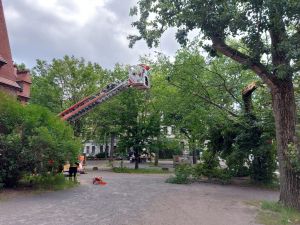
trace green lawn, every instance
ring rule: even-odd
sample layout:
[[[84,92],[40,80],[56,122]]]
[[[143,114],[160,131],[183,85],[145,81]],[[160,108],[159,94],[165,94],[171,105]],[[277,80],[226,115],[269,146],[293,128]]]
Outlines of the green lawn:
[[[277,202],[271,202],[264,201],[260,202],[248,202],[246,203],[257,207],[259,211],[257,217],[257,222],[261,224],[268,225],[300,225],[300,212],[296,210],[289,208],[285,207],[279,203]]]

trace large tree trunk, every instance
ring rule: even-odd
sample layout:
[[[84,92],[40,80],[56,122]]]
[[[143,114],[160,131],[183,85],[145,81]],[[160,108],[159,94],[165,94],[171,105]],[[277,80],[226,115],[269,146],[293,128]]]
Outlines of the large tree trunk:
[[[136,148],[134,148],[135,163],[135,169],[138,169],[139,167],[139,159],[140,161],[139,150]]]
[[[196,147],[195,142],[195,141],[194,139],[190,139],[189,142],[190,148],[192,151],[192,162],[193,164],[197,164]]]
[[[290,163],[290,160],[288,154],[288,144],[296,143],[296,134],[295,130],[296,126],[296,110],[294,92],[293,85],[291,80],[285,81],[281,80],[274,85],[271,90],[272,95],[273,111],[275,119],[276,132],[277,146],[277,150],[279,163],[280,179],[280,202],[287,206],[299,209],[300,211],[300,179],[299,174],[295,171]]]
[[[110,144],[110,158],[112,158],[113,160],[114,154],[114,146],[116,135],[115,133],[111,133]]]
[[[159,149],[155,154],[154,165],[157,166],[158,166],[159,158]]]

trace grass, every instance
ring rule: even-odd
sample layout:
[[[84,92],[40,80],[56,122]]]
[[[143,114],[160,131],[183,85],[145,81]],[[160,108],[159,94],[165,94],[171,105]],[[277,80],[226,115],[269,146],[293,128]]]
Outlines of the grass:
[[[279,183],[276,179],[271,182],[266,183],[260,182],[255,182],[250,179],[250,177],[244,177],[240,178],[234,177],[231,180],[231,184],[239,186],[248,187],[253,187],[257,188],[270,190],[277,191],[279,190]]]
[[[27,176],[25,177],[20,181],[18,186],[14,188],[1,188],[0,191],[0,202],[15,198],[24,196],[28,196],[40,194],[50,191],[54,191],[67,189],[75,187],[79,185],[79,182],[75,181],[71,181],[67,178],[66,178],[62,175],[58,175],[54,176]]]
[[[260,202],[249,202],[245,203],[256,207],[260,210],[259,211],[256,219],[260,224],[269,225],[300,225],[300,212],[294,209],[288,208],[277,202],[273,202],[264,201]]]
[[[163,171],[162,169],[146,168],[148,169],[143,168],[137,169],[126,168],[122,168],[114,167],[113,170],[113,172],[119,173],[123,173],[138,174],[162,174],[171,173],[167,171]]]
[[[62,190],[70,188],[72,188],[79,185],[79,182],[77,181],[70,180],[67,178],[62,174],[53,175],[51,174],[45,174],[47,175],[42,175],[34,176],[30,175],[23,178],[20,183],[20,186],[26,187],[30,187],[35,190],[46,190],[44,191],[51,190],[55,191],[58,190]]]

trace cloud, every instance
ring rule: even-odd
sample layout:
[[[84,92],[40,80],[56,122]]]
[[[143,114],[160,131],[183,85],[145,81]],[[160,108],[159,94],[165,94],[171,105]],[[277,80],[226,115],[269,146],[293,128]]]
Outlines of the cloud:
[[[134,64],[138,63],[139,56],[147,54],[154,51],[148,49],[144,41],[139,42],[133,49],[128,49],[128,44],[127,35],[136,31],[131,26],[132,20],[129,16],[129,9],[136,4],[137,0],[47,0],[3,0],[3,2],[13,56],[17,63],[23,62],[29,67],[35,66],[35,59],[50,60],[54,58],[60,58],[66,54],[84,58],[90,61],[95,62],[106,68],[112,68],[116,63],[129,64]],[[164,52],[170,55],[174,54],[178,46],[174,37],[174,31],[171,30],[163,36],[162,41],[161,48],[156,50]]]

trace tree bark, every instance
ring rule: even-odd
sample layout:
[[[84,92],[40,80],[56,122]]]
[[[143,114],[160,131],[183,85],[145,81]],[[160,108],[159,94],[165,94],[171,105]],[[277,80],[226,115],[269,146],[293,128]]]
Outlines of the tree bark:
[[[195,141],[194,139],[190,139],[189,142],[190,148],[192,151],[192,162],[193,164],[197,164],[197,160],[196,151]]]
[[[159,149],[155,154],[154,165],[157,166],[158,166],[159,156]]]
[[[257,89],[257,85],[256,82],[252,82],[243,89],[242,94],[243,101],[244,105],[244,110],[246,114],[251,114],[253,110],[252,101],[252,93]]]
[[[280,179],[280,202],[289,207],[296,208],[300,210],[300,177],[298,172],[292,167],[288,153],[289,151],[288,144],[296,144],[296,108],[295,101],[293,84],[291,79],[287,79],[276,83],[271,89],[272,98],[273,110],[275,121],[276,131],[277,147],[277,151],[279,163]]]
[[[110,158],[113,158],[114,156],[114,145],[116,136],[115,133],[112,132],[111,134],[110,143]]]
[[[135,169],[138,169],[139,167],[139,152],[137,148],[134,149],[135,163]]]
[[[275,121],[276,130],[277,150],[280,174],[280,202],[287,206],[299,209],[300,211],[300,175],[292,168],[288,154],[288,144],[291,143],[296,144],[296,112],[294,91],[291,74],[287,74],[286,79],[281,79],[276,77],[277,70],[271,72],[262,64],[254,61],[248,56],[229,46],[221,39],[217,37],[212,37],[213,47],[219,52],[241,64],[246,66],[258,75],[268,86],[271,90],[273,110]],[[279,67],[286,66],[286,68],[290,68],[287,59],[286,54],[282,52],[282,48],[279,48],[282,38],[278,32],[284,32],[281,26],[276,32],[269,32],[272,40],[272,60],[274,67]],[[298,150],[298,158],[300,154]],[[292,72],[287,70],[288,73]]]

